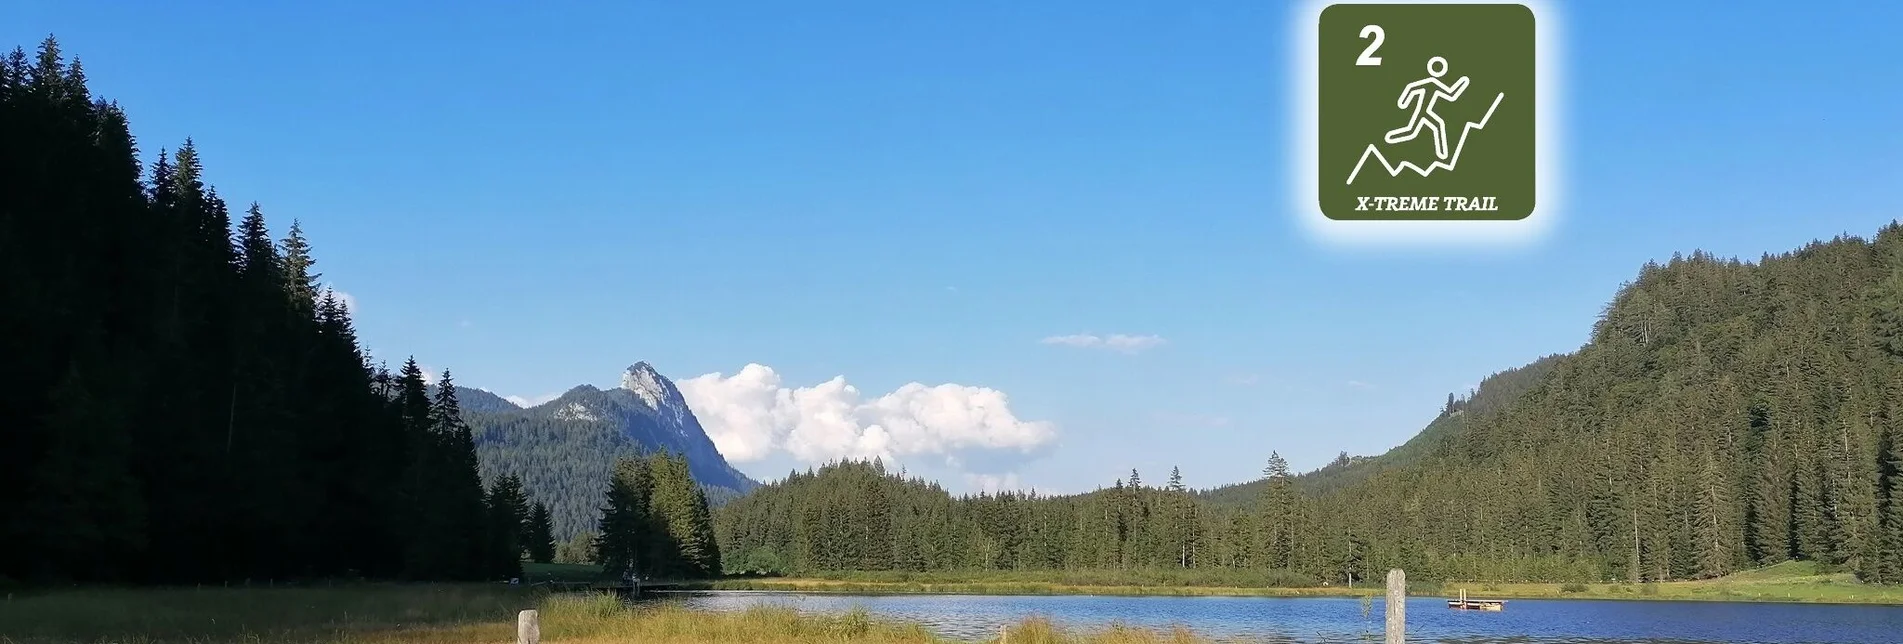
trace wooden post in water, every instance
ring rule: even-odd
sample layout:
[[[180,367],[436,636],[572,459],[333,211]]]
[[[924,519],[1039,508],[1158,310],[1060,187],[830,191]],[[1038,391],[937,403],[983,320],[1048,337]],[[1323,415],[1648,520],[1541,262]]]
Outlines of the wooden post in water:
[[[517,644],[539,644],[540,639],[539,628],[539,614],[537,610],[530,609],[521,611],[518,616],[517,633]]]
[[[1404,572],[1400,569],[1392,569],[1388,572],[1385,605],[1386,609],[1385,644],[1405,644],[1405,615],[1406,585]]]

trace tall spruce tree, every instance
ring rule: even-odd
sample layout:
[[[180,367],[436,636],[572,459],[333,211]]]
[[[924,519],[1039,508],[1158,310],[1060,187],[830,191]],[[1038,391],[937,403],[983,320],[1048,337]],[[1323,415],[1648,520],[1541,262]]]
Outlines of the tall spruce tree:
[[[531,509],[527,522],[523,525],[524,547],[531,561],[544,564],[554,561],[556,548],[550,512],[546,505],[536,501]]]
[[[519,577],[526,539],[524,528],[529,518],[529,511],[519,479],[510,474],[499,477],[490,487],[485,500],[487,510],[485,556],[488,575],[501,578]]]

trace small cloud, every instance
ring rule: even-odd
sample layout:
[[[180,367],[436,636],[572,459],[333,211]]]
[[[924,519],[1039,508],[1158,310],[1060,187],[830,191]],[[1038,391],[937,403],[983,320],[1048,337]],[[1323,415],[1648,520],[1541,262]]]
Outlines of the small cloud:
[[[458,322],[458,326],[462,328],[470,328],[473,324],[471,320],[463,319]]]
[[[544,404],[558,398],[561,394],[559,392],[529,397],[513,395],[504,396],[503,398],[519,407],[526,409]]]
[[[1372,389],[1376,387],[1372,384],[1356,380],[1350,380],[1345,383],[1351,387],[1365,389]]]
[[[945,289],[949,292],[954,292],[954,293],[959,291],[958,287],[954,286],[946,286]]]
[[[1047,337],[1039,341],[1044,344],[1064,346],[1078,348],[1105,349],[1130,354],[1138,353],[1165,344],[1166,340],[1158,335],[1139,335],[1113,334],[1102,336],[1089,333]]]
[[[983,492],[992,493],[1009,490],[1017,490],[1022,487],[1019,476],[1015,473],[1008,473],[999,475],[966,473],[964,476],[966,484]]]
[[[1256,374],[1242,374],[1229,377],[1226,381],[1230,384],[1241,386],[1253,386],[1260,383],[1260,376]]]

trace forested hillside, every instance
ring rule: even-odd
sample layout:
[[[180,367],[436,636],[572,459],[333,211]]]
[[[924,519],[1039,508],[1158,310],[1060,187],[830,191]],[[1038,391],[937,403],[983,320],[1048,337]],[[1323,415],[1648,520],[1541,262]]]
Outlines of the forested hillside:
[[[0,62],[0,303],[0,494],[0,580],[180,583],[346,576],[422,579],[503,578],[518,569],[523,517],[532,511],[504,487],[486,495],[477,476],[472,436],[460,419],[456,392],[446,372],[433,398],[413,360],[398,375],[368,365],[343,304],[320,289],[311,247],[295,221],[273,241],[260,206],[252,202],[234,229],[228,205],[208,181],[200,154],[190,140],[143,165],[123,109],[91,94],[80,62],[66,63],[50,37],[32,59],[18,48]]]
[[[1344,453],[1322,468],[1297,475],[1294,483],[1305,492],[1316,494],[1334,492],[1348,485],[1365,480],[1379,471],[1412,465],[1431,452],[1432,447],[1448,436],[1459,432],[1468,420],[1486,415],[1511,402],[1539,383],[1559,360],[1561,356],[1546,356],[1525,365],[1493,374],[1483,379],[1474,391],[1463,394],[1450,394],[1439,415],[1409,441],[1378,456],[1351,456]],[[1222,486],[1198,493],[1199,497],[1220,505],[1249,505],[1259,498],[1268,478]]]
[[[480,389],[460,388],[459,393],[463,411],[469,414],[506,412],[521,409],[517,405],[491,392]],[[431,396],[435,394],[436,387],[433,383],[430,387]]]
[[[931,485],[890,476],[871,464],[839,464],[768,486],[721,509],[716,522],[727,569],[994,569],[1175,568],[1285,572],[1313,581],[1348,579],[1399,566],[1420,579],[1610,580],[1647,581],[1710,577],[1796,558],[1844,567],[1871,582],[1903,582],[1903,462],[1903,228],[1891,223],[1872,240],[1843,237],[1748,263],[1695,253],[1648,265],[1608,303],[1584,348],[1491,378],[1470,401],[1457,399],[1420,436],[1385,456],[1324,469],[1304,485],[1273,455],[1262,483],[1197,496],[1175,484],[1150,488],[1136,472],[1109,488],[1078,496],[988,495],[954,498]]]
[[[701,484],[714,505],[753,488],[757,483],[727,464],[671,382],[644,362],[633,365],[624,373],[622,386],[606,390],[586,385],[575,387],[556,399],[525,410],[497,397],[483,411],[466,414],[474,433],[485,479],[511,474],[521,478],[530,499],[547,505],[551,511],[555,537],[563,542],[594,527],[601,513],[603,498],[618,460],[658,451],[683,455],[694,480]]]

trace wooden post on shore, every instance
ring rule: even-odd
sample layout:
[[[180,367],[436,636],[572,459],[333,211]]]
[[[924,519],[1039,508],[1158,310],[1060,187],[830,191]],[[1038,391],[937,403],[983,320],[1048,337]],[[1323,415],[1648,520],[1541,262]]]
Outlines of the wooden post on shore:
[[[517,633],[517,644],[539,644],[540,637],[539,628],[539,614],[537,610],[530,609],[521,611],[518,616]]]
[[[1400,569],[1392,569],[1388,572],[1385,605],[1386,609],[1385,644],[1405,644],[1405,612],[1406,590],[1405,573]]]

